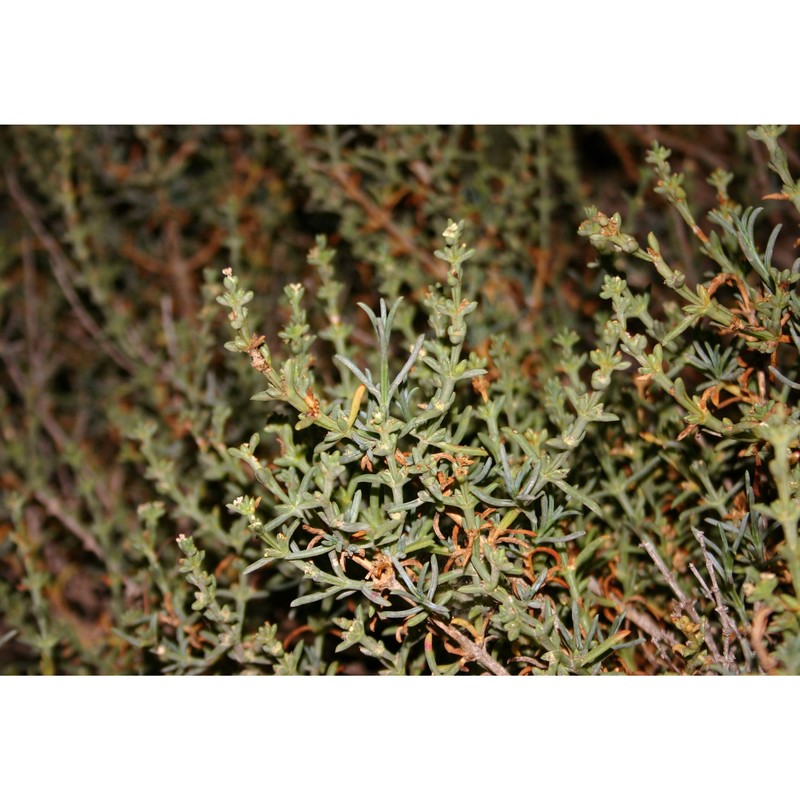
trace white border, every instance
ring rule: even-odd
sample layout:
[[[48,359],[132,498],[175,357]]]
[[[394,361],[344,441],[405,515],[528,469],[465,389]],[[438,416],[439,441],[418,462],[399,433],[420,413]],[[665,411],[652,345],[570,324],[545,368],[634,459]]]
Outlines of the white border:
[[[637,0],[576,0],[556,6],[537,0],[450,1],[408,0],[401,4],[350,0],[286,3],[233,0],[224,3],[147,0],[112,7],[108,2],[27,0],[2,9],[0,122],[7,123],[369,123],[554,122],[570,124],[798,122],[792,34],[800,15],[790,4],[764,4],[740,12],[728,2],[679,0],[652,6]]]

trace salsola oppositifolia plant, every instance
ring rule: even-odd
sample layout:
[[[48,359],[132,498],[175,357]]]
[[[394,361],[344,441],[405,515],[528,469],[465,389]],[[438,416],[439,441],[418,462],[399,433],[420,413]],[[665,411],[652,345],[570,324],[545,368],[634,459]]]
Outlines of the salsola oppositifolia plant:
[[[797,207],[797,189],[775,127],[752,132],[781,183],[716,171],[709,176],[715,209],[686,163],[684,176],[667,150],[656,145],[623,215],[588,209],[578,237],[559,226],[589,202],[572,143],[587,134],[563,129],[256,129],[16,130],[0,140],[14,226],[0,232],[3,308],[0,475],[8,517],[0,521],[0,654],[6,671],[226,673],[721,673],[798,672],[797,545],[797,302],[791,238],[771,230]],[[222,351],[218,300],[227,306],[239,359]],[[447,223],[442,249],[431,254],[447,213],[469,220],[474,253],[464,245],[465,227]],[[761,213],[738,203],[732,188],[763,200]],[[321,235],[302,266],[312,230],[326,230],[338,252]],[[584,267],[590,243],[600,252],[594,270]],[[635,131],[607,131],[618,148]],[[223,247],[232,270],[211,269]],[[743,147],[744,131],[716,133]],[[599,185],[597,206],[612,204]],[[654,177],[661,200],[646,195]]]
[[[646,157],[657,178],[656,192],[664,196],[693,235],[708,272],[692,286],[685,273],[670,264],[654,234],[649,234],[645,248],[623,230],[619,213],[610,217],[590,207],[578,233],[588,238],[615,274],[605,276],[602,297],[611,302],[612,313],[600,331],[608,353],[616,347],[636,369],[636,428],[630,425],[626,448],[634,458],[634,477],[613,478],[622,466],[610,451],[600,457],[620,513],[652,560],[675,602],[671,618],[683,641],[671,643],[690,671],[755,672],[800,672],[800,607],[800,545],[796,528],[800,519],[799,448],[800,412],[797,402],[797,357],[800,350],[800,307],[796,289],[800,271],[800,259],[780,267],[774,261],[781,225],[775,226],[761,249],[754,227],[762,208],[743,208],[727,194],[733,175],[717,169],[708,180],[717,192],[717,206],[707,217],[716,228],[706,235],[690,210],[682,174],[671,171],[669,150],[655,143]],[[790,202],[800,211],[800,185],[791,177],[778,138],[784,129],[767,125],[749,133],[768,148],[770,169],[780,177],[781,190],[763,199]],[[654,318],[649,294],[632,292],[623,275],[632,268],[637,258],[656,272],[671,295]],[[601,350],[591,354],[594,363],[602,363]],[[644,451],[658,452],[648,462]]]
[[[599,346],[584,356],[573,353],[579,337],[565,330],[553,340],[563,352],[560,377],[547,378],[538,397],[503,338],[490,340],[483,356],[467,347],[467,319],[478,307],[463,291],[463,265],[474,253],[461,243],[463,223],[447,225],[444,248],[435,254],[448,265],[446,284],[430,286],[422,301],[432,335],[410,336],[411,316],[404,318],[405,343],[399,348],[391,337],[401,300],[381,301],[378,313],[363,305],[377,340],[371,363],[355,357],[337,302],[342,287],[333,279],[333,252],[322,237],[308,258],[319,274],[327,326],[319,334],[331,343],[339,379],[318,386],[301,285],[286,287],[291,320],[280,334],[291,352],[279,364],[271,349],[249,326],[246,306],[253,299],[228,269],[222,298],[237,336],[226,347],[246,354],[269,386],[254,398],[292,407],[299,421],[268,425],[281,450],[270,465],[257,457],[258,434],[236,451],[262,486],[260,497],[241,496],[231,506],[265,544],[264,554],[247,571],[269,568],[300,579],[294,607],[316,603],[339,630],[338,653],[355,646],[388,673],[456,671],[585,673],[637,665],[637,644],[659,668],[690,672],[798,671],[797,589],[799,577],[797,466],[798,408],[790,402],[798,346],[796,269],[772,265],[778,227],[761,254],[753,231],[758,209],[741,210],[727,195],[728,174],[712,175],[720,206],[708,215],[720,230],[706,235],[691,215],[680,175],[671,172],[668,150],[655,144],[648,156],[658,180],[657,190],[677,209],[716,269],[692,288],[681,271],[669,266],[653,233],[645,250],[622,229],[620,215],[606,216],[591,207],[581,228],[610,268],[600,296],[612,305],[597,327]],[[634,294],[623,277],[629,256],[649,263],[684,305],[664,300],[657,316],[647,293]],[[763,127],[752,135],[768,145],[772,166],[784,183],[780,199],[798,202],[798,192],[776,142],[779,130]],[[770,653],[765,641],[777,635],[782,642]],[[631,638],[625,618],[643,635]],[[595,366],[585,385],[588,360]]]
[[[575,375],[565,390],[572,412],[556,401],[550,413],[559,431],[552,437],[545,427],[547,412],[530,402],[526,388],[510,371],[498,381],[487,378],[487,359],[465,350],[469,317],[478,304],[463,293],[463,265],[475,254],[461,242],[463,223],[450,223],[444,232],[445,247],[435,255],[447,264],[446,284],[430,286],[423,301],[432,335],[421,335],[398,349],[392,335],[401,300],[381,301],[378,313],[363,305],[377,340],[372,363],[357,364],[338,310],[339,287],[332,277],[333,252],[321,237],[308,259],[319,271],[328,326],[319,333],[332,344],[340,378],[327,388],[318,386],[301,285],[292,284],[285,289],[292,316],[280,336],[288,344],[289,356],[277,363],[270,348],[248,323],[247,305],[254,298],[227,269],[221,302],[228,307],[236,338],[225,346],[246,355],[268,384],[255,398],[292,407],[299,421],[266,426],[279,440],[280,454],[269,466],[258,457],[259,434],[235,452],[252,470],[263,495],[238,497],[229,508],[248,518],[249,528],[265,543],[264,555],[247,569],[274,568],[303,579],[293,607],[320,603],[342,633],[337,652],[356,646],[389,673],[419,672],[454,673],[473,662],[479,671],[508,674],[508,667],[565,672],[593,672],[628,636],[619,614],[607,628],[581,602],[579,576],[583,565],[604,540],[598,537],[576,557],[566,546],[586,533],[574,523],[601,511],[593,499],[568,479],[572,462],[590,424],[618,419],[602,410],[602,389],[586,390]],[[561,621],[558,604],[541,589],[555,580],[566,593],[570,625]],[[493,342],[489,358],[504,364],[503,342]]]

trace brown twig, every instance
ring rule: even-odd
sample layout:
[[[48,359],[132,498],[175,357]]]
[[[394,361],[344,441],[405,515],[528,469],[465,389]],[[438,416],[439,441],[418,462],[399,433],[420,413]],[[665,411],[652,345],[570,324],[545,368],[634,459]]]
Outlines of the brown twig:
[[[66,434],[44,403],[44,394],[38,393],[35,411],[38,420],[49,434],[60,451],[66,447],[67,441]],[[24,397],[29,390],[18,366],[11,358],[11,347],[0,348],[0,354],[10,378],[20,395]]]
[[[7,168],[4,173],[9,193],[37,237],[49,254],[54,276],[77,318],[87,332],[112,359],[123,369],[132,373],[136,371],[136,364],[107,340],[106,336],[81,302],[74,287],[71,275],[75,270],[73,266],[55,238],[49,233],[36,210],[34,205],[21,188],[13,171]]]
[[[539,660],[532,657],[524,656],[517,656],[510,659],[511,662],[518,662],[530,664],[538,668],[543,669],[547,669],[547,664]]]
[[[633,154],[627,142],[618,133],[621,129],[612,126],[602,130],[606,140],[621,164],[626,180],[635,185],[638,183],[640,175],[639,156]]]
[[[24,297],[24,320],[27,355],[31,375],[35,389],[40,389],[45,375],[42,368],[42,349],[36,345],[40,337],[37,335],[38,299],[36,288],[36,273],[31,242],[27,235],[21,241],[22,251]]]
[[[344,164],[337,164],[330,169],[317,164],[318,171],[323,171],[335,180],[344,192],[346,197],[360,206],[367,216],[371,224],[377,228],[384,231],[393,241],[401,254],[412,256],[420,262],[427,273],[436,280],[442,281],[446,278],[445,267],[428,253],[418,247],[407,233],[399,228],[393,221],[389,212],[377,205],[358,185],[357,181]]]
[[[671,572],[666,566],[652,543],[643,536],[641,540],[642,546],[656,565],[677,598],[680,608],[685,611],[693,623],[704,629],[702,620],[694,606],[694,602],[688,599]],[[707,628],[704,631],[704,639],[714,662],[724,664],[724,660],[716,644]]]
[[[105,557],[102,548],[92,533],[64,509],[59,499],[43,489],[37,489],[34,493],[34,497],[40,502],[51,515],[55,517],[80,540],[86,550],[93,553],[103,561]]]
[[[166,223],[164,232],[167,257],[167,265],[177,301],[178,311],[182,318],[193,318],[196,313],[196,295],[193,285],[189,263],[182,254],[181,237],[178,221],[175,217],[171,217]]]
[[[661,127],[646,125],[633,125],[630,129],[643,145],[650,147],[655,139],[667,147],[677,150],[702,162],[712,168],[726,168],[726,163],[723,157],[695,141],[690,140],[672,132],[666,131]]]
[[[478,663],[494,675],[505,676],[511,674],[501,665],[487,652],[483,646],[471,640],[455,628],[437,619],[433,619],[432,622],[456,641],[462,649],[464,653],[464,657],[469,661],[474,661]]]
[[[46,404],[49,396],[46,392],[36,392],[34,409],[37,419],[53,441],[58,451],[63,452],[69,444],[69,437]],[[88,472],[95,483],[95,489],[98,497],[108,511],[112,512],[117,506],[117,499],[119,492],[113,485],[105,486],[94,469],[85,462],[81,468]],[[12,360],[10,348],[0,348],[0,357],[3,361],[9,376],[20,395],[24,396],[28,390],[22,372],[17,364]],[[120,475],[119,470],[115,470],[111,475],[111,480]]]
[[[716,571],[707,548],[704,535],[698,528],[692,528],[692,532],[700,545],[711,582],[710,591],[691,563],[690,567],[704,588],[707,598],[715,603],[715,609],[722,623],[724,640],[723,647],[723,656],[726,660],[727,665],[735,672],[737,671],[735,660],[730,650],[731,641],[735,638],[741,642],[741,637],[737,627],[729,615],[727,606],[723,602],[716,575]],[[743,649],[744,657],[749,661],[747,652]]]
[[[605,592],[596,578],[591,577],[589,581],[589,589],[598,596],[612,602],[617,613],[625,612],[625,617],[644,632],[650,636],[655,646],[659,656],[663,659],[667,666],[677,672],[681,671],[673,660],[667,648],[671,648],[679,642],[673,633],[659,626],[658,621],[645,611],[641,611],[630,601],[623,601]]]

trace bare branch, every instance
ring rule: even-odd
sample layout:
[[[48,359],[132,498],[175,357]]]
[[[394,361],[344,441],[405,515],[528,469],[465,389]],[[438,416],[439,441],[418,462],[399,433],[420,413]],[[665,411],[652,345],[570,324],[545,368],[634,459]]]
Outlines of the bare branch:
[[[35,498],[42,504],[51,515],[55,517],[80,540],[86,550],[90,551],[103,561],[105,559],[105,555],[99,543],[91,532],[64,509],[59,499],[43,489],[37,489],[34,493]]]
[[[486,651],[484,647],[471,640],[455,628],[442,622],[433,618],[432,622],[456,641],[464,652],[466,660],[475,661],[495,675],[508,676],[510,673],[501,665]]]
[[[707,595],[715,603],[715,609],[721,619],[723,628],[725,656],[730,658],[731,666],[733,666],[733,656],[728,656],[731,640],[736,637],[742,645],[742,650],[749,667],[750,655],[745,647],[737,626],[730,617],[727,606],[723,602],[716,575],[716,571],[707,548],[704,534],[698,528],[692,528],[692,532],[699,543],[704,556],[705,563],[711,580],[711,593],[706,589]],[[701,585],[706,586],[701,580]]]
[[[22,190],[12,170],[6,169],[4,173],[9,192],[31,228],[50,256],[53,273],[62,291],[82,326],[106,353],[121,367],[128,372],[132,373],[136,371],[135,363],[110,343],[99,326],[82,303],[75,290],[71,276],[74,268],[56,240],[47,230],[32,202]]]
[[[656,565],[678,600],[679,606],[688,615],[692,622],[704,629],[704,640],[715,663],[726,664],[714,640],[694,606],[694,601],[690,601],[678,584],[674,576],[664,563],[654,546],[646,537],[642,536],[641,541],[643,547]]]

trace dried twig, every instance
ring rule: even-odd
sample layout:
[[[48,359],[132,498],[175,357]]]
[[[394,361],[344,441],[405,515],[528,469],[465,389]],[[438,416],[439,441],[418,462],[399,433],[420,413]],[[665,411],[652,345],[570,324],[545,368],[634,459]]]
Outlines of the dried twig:
[[[704,146],[696,140],[692,140],[673,132],[665,130],[663,127],[646,125],[634,125],[629,128],[639,141],[647,147],[650,147],[654,139],[668,147],[681,152],[704,163],[711,168],[725,168],[727,165],[724,158],[716,152]]]
[[[464,657],[469,661],[475,661],[495,675],[508,676],[510,673],[501,665],[487,652],[483,646],[471,640],[455,628],[434,618],[432,622],[456,641],[464,652]]]
[[[47,405],[49,394],[42,392],[35,392],[34,409],[36,418],[53,441],[58,451],[63,452],[69,444],[70,439]],[[88,463],[83,463],[82,469],[88,472],[94,482],[96,494],[110,514],[117,507],[119,492],[110,482],[108,488],[98,474]],[[4,363],[8,374],[20,395],[24,396],[28,390],[26,381],[17,363],[12,359],[10,347],[0,348],[0,358]],[[118,480],[120,473],[118,469],[112,472],[110,476],[111,481]]]
[[[640,610],[630,601],[622,601],[605,593],[596,577],[590,577],[588,587],[594,594],[614,603],[616,613],[625,613],[625,617],[644,632],[650,636],[659,655],[670,669],[679,672],[679,668],[668,651],[679,642],[673,633],[661,627],[653,617],[645,611]]]
[[[678,584],[674,576],[664,563],[651,541],[642,535],[641,542],[643,547],[656,565],[678,600],[679,607],[686,612],[692,622],[704,629],[704,640],[715,663],[725,664],[724,660],[716,644],[706,626],[704,626],[701,618],[694,606],[694,602],[689,600]]]
[[[23,191],[13,171],[6,168],[4,175],[10,194],[31,228],[50,256],[54,276],[77,318],[86,331],[98,344],[120,367],[131,373],[136,371],[136,364],[111,343],[81,301],[74,287],[71,275],[75,269],[56,240],[47,230],[32,202]]]
[[[742,640],[737,627],[729,615],[727,606],[723,602],[712,560],[707,548],[704,534],[698,529],[693,527],[692,532],[700,545],[711,582],[710,591],[692,563],[690,567],[704,589],[707,598],[715,603],[715,609],[722,621],[724,641],[723,646],[723,655],[728,665],[733,671],[737,671],[734,657],[730,649],[731,641],[735,638]],[[748,658],[748,652],[743,648],[744,656]]]
[[[43,489],[37,489],[34,493],[35,498],[40,502],[51,515],[55,517],[80,540],[86,550],[93,553],[101,560],[105,560],[105,555],[99,543],[92,533],[64,509],[59,499]]]
[[[182,253],[180,228],[176,217],[171,217],[166,224],[164,233],[167,256],[166,262],[173,285],[174,293],[177,299],[178,312],[182,318],[193,318],[196,313],[196,294],[193,284],[189,263]]]
[[[444,280],[445,274],[444,265],[439,262],[428,253],[417,246],[407,233],[400,229],[393,221],[389,212],[377,205],[360,187],[345,165],[339,164],[329,169],[318,167],[338,183],[348,198],[360,206],[375,227],[384,231],[394,242],[402,254],[411,255],[420,262],[427,273],[436,280]]]

